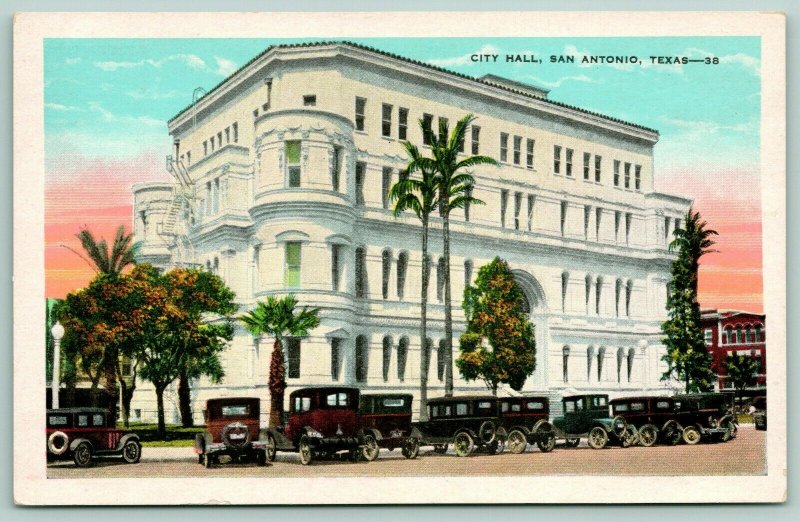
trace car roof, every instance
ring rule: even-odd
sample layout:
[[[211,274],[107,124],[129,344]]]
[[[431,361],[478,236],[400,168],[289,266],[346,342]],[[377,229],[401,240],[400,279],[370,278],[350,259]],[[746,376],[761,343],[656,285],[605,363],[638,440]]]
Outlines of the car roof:
[[[483,400],[487,400],[491,401],[500,399],[498,397],[491,395],[462,395],[464,396],[440,397],[428,399],[428,403],[443,403],[463,401]]]
[[[357,392],[360,390],[358,388],[339,386],[325,386],[323,387],[311,387],[301,388],[293,391],[290,395],[293,396],[298,394],[315,393],[343,392]]]
[[[673,397],[659,396],[631,396],[627,397],[623,397],[614,399],[609,402],[614,404],[622,402],[631,401],[646,401],[656,399],[658,400],[673,399]]]
[[[549,397],[545,396],[525,395],[527,396],[517,396],[499,397],[498,399],[500,400],[517,401],[521,402],[526,401],[537,401],[535,400],[549,402]]]
[[[224,397],[220,398],[213,398],[207,400],[207,405],[227,404],[248,402],[251,403],[260,401],[260,399],[256,397]]]
[[[585,398],[590,397],[605,397],[607,400],[609,395],[605,394],[581,394],[583,395],[578,395],[566,396],[562,397],[562,400],[573,400]]]
[[[360,395],[362,399],[365,398],[413,398],[413,394],[395,393],[372,393],[368,394],[362,394]]]
[[[70,408],[47,409],[47,414],[68,413],[103,413],[108,414],[109,410],[103,408],[95,407],[72,407]]]

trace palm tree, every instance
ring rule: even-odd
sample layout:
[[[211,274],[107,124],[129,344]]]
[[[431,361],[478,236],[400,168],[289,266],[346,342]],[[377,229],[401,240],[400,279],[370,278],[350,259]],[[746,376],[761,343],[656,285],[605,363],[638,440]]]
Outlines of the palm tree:
[[[690,207],[686,214],[684,227],[675,229],[674,234],[675,239],[669,244],[669,251],[681,251],[681,256],[687,258],[689,281],[689,285],[696,300],[698,288],[698,279],[700,259],[705,254],[717,252],[711,248],[715,243],[711,238],[719,233],[715,230],[706,228],[708,224],[701,217],[699,211],[695,211]]]
[[[406,210],[412,211],[422,223],[422,288],[421,292],[420,361],[420,420],[426,420],[428,367],[427,324],[427,302],[430,266],[428,250],[429,221],[438,204],[438,189],[436,183],[434,170],[430,166],[429,159],[421,156],[417,147],[409,142],[404,142],[404,146],[409,159],[408,165],[402,173],[398,182],[391,187],[389,194],[390,201],[394,202],[393,212],[396,217]],[[409,177],[412,172],[419,172],[420,176],[416,178]],[[420,125],[425,133],[425,126],[420,119]]]
[[[140,242],[132,243],[133,233],[126,234],[124,225],[119,225],[110,253],[105,238],[98,241],[88,229],[81,230],[75,237],[79,239],[90,260],[83,259],[94,268],[97,273],[114,276],[119,276],[124,268],[135,263],[135,257],[140,247]],[[76,252],[79,256],[84,257]]]
[[[445,321],[445,396],[453,396],[452,306],[450,272],[450,244],[449,217],[452,210],[472,204],[484,204],[481,200],[471,197],[475,181],[472,174],[466,170],[477,165],[500,165],[497,161],[490,157],[481,155],[473,155],[459,160],[458,156],[464,145],[467,127],[476,119],[473,115],[468,114],[458,122],[450,135],[446,121],[440,118],[439,135],[431,137],[433,158],[431,166],[436,173],[439,196],[439,214],[442,219],[443,237]]]
[[[280,424],[283,412],[284,392],[286,388],[286,371],[283,352],[283,342],[286,337],[306,337],[310,330],[320,325],[319,310],[304,307],[300,310],[295,310],[297,303],[295,296],[291,294],[281,298],[269,296],[266,302],[258,302],[255,308],[239,318],[256,338],[265,334],[274,338],[274,342],[269,373],[269,387],[271,399],[269,425],[274,427]]]

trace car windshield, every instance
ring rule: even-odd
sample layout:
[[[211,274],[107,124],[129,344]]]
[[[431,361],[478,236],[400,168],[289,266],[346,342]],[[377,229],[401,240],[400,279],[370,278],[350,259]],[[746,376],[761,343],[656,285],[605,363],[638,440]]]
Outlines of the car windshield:
[[[310,397],[294,397],[294,412],[304,412],[310,410],[310,404],[311,400]]]
[[[527,402],[526,406],[528,410],[543,410],[544,408],[544,403],[539,401],[531,401]]]
[[[49,425],[54,426],[66,426],[68,423],[68,417],[65,415],[50,415],[48,421]]]
[[[390,399],[383,399],[382,403],[384,407],[391,408],[402,408],[405,404],[405,400],[402,398],[392,398]]]
[[[643,411],[645,410],[645,406],[644,402],[632,402],[630,406],[631,411]]]
[[[671,406],[669,401],[657,401],[656,404],[656,408],[660,410],[667,410],[671,409]]]
[[[246,416],[250,414],[250,409],[249,405],[228,405],[221,408],[221,413],[223,417]]]
[[[331,393],[327,395],[325,403],[328,407],[344,407],[348,406],[348,397],[347,393],[343,392],[339,392],[335,393]]]
[[[629,411],[629,409],[628,404],[624,403],[619,403],[621,404],[615,404],[614,403],[613,408],[615,412],[625,412]]]

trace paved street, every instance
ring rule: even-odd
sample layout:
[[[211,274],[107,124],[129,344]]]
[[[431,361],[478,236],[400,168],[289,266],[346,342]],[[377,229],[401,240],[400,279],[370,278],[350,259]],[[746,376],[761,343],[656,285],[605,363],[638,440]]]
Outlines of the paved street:
[[[475,454],[468,458],[458,458],[450,451],[445,455],[435,455],[430,448],[423,447],[417,460],[405,460],[398,449],[392,452],[383,449],[376,462],[316,461],[309,466],[302,466],[296,454],[279,452],[276,462],[263,468],[252,464],[224,464],[208,470],[197,464],[197,459],[190,448],[143,448],[143,461],[135,465],[127,465],[114,461],[100,461],[92,468],[78,469],[69,461],[48,466],[47,478],[168,477],[225,477],[248,476],[281,477],[361,476],[433,476],[492,475],[563,475],[584,474],[629,475],[756,475],[765,473],[765,432],[755,430],[749,425],[740,427],[738,438],[730,442],[713,444],[622,448],[615,447],[594,451],[583,442],[574,450],[558,445],[552,453],[544,454],[531,445],[524,454],[514,455],[507,452],[500,455]]]

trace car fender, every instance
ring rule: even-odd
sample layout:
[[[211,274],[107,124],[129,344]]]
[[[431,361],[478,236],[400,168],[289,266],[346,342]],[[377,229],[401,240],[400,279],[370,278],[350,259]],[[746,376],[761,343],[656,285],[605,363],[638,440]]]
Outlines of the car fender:
[[[423,434],[421,430],[416,426],[412,426],[411,431],[409,437],[418,439],[422,439],[423,438]]]
[[[287,447],[296,446],[288,439],[283,431],[273,428],[269,428],[265,430],[267,436],[271,435],[276,442],[276,447]]]
[[[717,425],[722,426],[728,422],[733,422],[736,424],[738,424],[737,420],[734,416],[729,414],[722,417]]]
[[[375,439],[376,441],[380,442],[383,438],[380,431],[374,428],[364,428],[359,434],[359,439],[362,440],[367,434],[371,434]]]
[[[92,449],[92,451],[94,451],[94,447],[90,440],[89,440],[85,438],[74,438],[70,443],[69,447],[71,452],[75,450],[78,446],[80,444],[84,442],[87,442]]]
[[[534,433],[547,432],[555,432],[555,427],[548,421],[544,419],[540,419],[540,420],[536,422],[531,431]]]
[[[140,438],[137,434],[133,433],[129,433],[122,436],[118,444],[117,450],[121,450],[125,445],[128,441],[133,440],[140,443]]]
[[[474,431],[469,428],[459,428],[453,433],[453,437],[457,436],[460,433],[467,433],[471,436],[474,441],[479,442],[480,438],[478,434]]]

